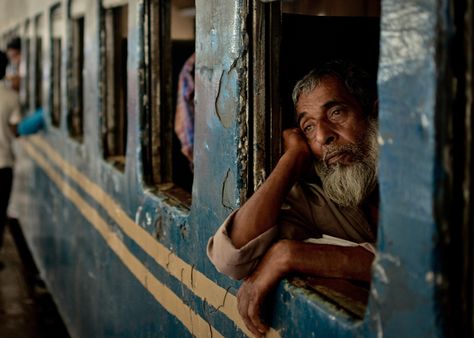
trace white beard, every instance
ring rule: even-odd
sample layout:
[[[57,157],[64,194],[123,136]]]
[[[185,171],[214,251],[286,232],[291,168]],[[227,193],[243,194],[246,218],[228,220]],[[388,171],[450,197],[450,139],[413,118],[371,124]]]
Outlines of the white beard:
[[[353,153],[354,162],[349,165],[344,165],[337,163],[333,165],[327,165],[324,160],[318,160],[315,165],[316,172],[322,181],[323,189],[327,196],[337,204],[347,207],[356,207],[360,205],[375,188],[377,181],[377,163],[378,155],[377,132],[377,122],[373,119],[369,124],[365,137],[360,139],[358,144],[349,146],[335,146],[329,149],[330,152],[341,150],[347,151]]]

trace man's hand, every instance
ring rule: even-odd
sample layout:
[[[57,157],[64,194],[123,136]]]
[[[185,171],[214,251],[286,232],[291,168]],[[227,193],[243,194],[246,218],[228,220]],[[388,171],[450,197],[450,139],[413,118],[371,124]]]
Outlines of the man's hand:
[[[275,286],[278,281],[276,278],[270,278],[267,282],[265,275],[256,271],[244,280],[244,282],[241,286],[237,295],[238,307],[238,311],[247,327],[256,337],[262,337],[268,331],[268,326],[262,322],[260,315],[261,306],[266,296]]]
[[[279,241],[270,248],[254,272],[245,279],[237,294],[238,308],[239,313],[243,319],[248,329],[257,337],[263,337],[268,330],[268,326],[262,322],[260,315],[261,306],[268,293],[272,291],[287,272],[287,265],[288,251],[286,246],[290,241]]]
[[[295,128],[283,131],[283,136],[286,151],[282,156],[274,169],[268,178],[263,184],[239,210],[234,217],[230,231],[229,236],[233,244],[236,248],[240,248],[275,225],[282,205],[290,190],[295,183],[311,166],[313,156],[309,147],[305,139],[300,130]]]
[[[310,148],[308,144],[304,135],[299,128],[294,128],[292,129],[287,129],[283,131],[283,136],[285,153],[289,154],[295,158],[295,162],[297,166],[297,174],[300,175],[306,172],[309,168],[312,162],[313,156]]]
[[[359,246],[349,247],[325,244],[315,244],[289,240],[282,240],[275,243],[267,252],[253,273],[245,279],[237,294],[238,310],[249,330],[258,337],[262,337],[269,328],[263,323],[260,317],[261,307],[266,296],[275,288],[279,281],[290,273],[299,273],[304,275],[355,280],[370,281],[371,275],[371,265],[374,258],[374,254]]]
[[[299,128],[294,128],[290,129],[283,130],[283,135],[284,145],[285,151],[293,150],[297,150],[303,153],[303,154],[310,155],[311,152],[308,143],[307,143],[304,135]]]

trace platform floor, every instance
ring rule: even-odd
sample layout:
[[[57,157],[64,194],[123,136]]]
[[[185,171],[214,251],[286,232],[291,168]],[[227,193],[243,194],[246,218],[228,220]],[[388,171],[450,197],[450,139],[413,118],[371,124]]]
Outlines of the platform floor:
[[[55,305],[43,282],[39,279],[38,274],[24,241],[17,223],[13,222],[6,229],[3,248],[0,252],[0,338],[68,338],[69,336]]]

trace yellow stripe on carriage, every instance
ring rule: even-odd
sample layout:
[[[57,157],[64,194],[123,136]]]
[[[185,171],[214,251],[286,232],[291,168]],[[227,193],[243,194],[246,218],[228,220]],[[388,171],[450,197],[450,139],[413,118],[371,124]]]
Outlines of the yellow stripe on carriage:
[[[63,159],[61,155],[52,148],[51,145],[40,136],[34,136],[29,138],[30,141],[23,141],[33,143],[41,149],[47,156],[51,160],[63,171],[63,173],[71,178],[88,194],[97,201],[126,234],[133,240],[151,257],[171,275],[179,280],[197,296],[211,305],[230,319],[248,336],[252,336],[251,332],[247,329],[237,310],[237,298],[227,290],[220,286],[189,264],[184,261],[158,241],[148,232],[133,221],[126,213],[117,202],[116,202],[99,186],[90,180],[73,166]],[[279,332],[271,328],[265,337],[272,338],[280,337]]]
[[[198,337],[223,337],[219,332],[187,305],[171,290],[159,281],[129,250],[122,241],[99,214],[96,209],[86,202],[38,152],[28,143],[24,141],[24,148],[31,157],[44,171],[53,182],[57,185],[59,189],[78,209],[85,218],[89,221],[105,240],[109,246],[131,272],[139,281],[168,312],[174,316],[194,335]]]

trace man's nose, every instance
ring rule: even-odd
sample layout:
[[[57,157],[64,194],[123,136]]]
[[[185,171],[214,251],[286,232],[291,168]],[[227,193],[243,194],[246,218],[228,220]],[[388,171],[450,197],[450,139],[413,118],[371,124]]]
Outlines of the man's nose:
[[[331,144],[335,141],[337,136],[333,129],[331,127],[327,122],[322,121],[318,124],[316,132],[316,141],[322,146],[326,146]]]

